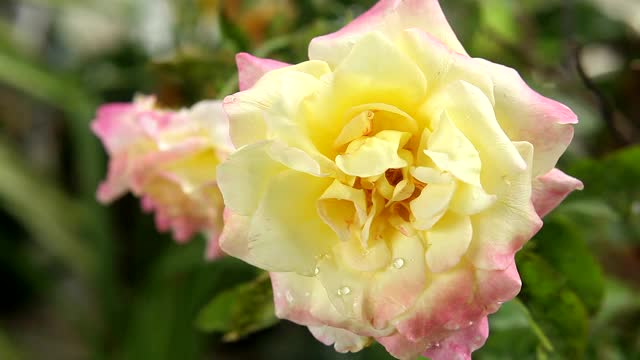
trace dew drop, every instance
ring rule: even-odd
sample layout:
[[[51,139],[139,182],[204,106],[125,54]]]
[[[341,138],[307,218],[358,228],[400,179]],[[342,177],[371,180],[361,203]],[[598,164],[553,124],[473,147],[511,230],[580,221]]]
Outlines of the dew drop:
[[[230,96],[226,96],[223,101],[223,104],[230,104],[236,102],[236,97],[232,95],[228,95]]]
[[[161,140],[158,143],[158,149],[161,151],[165,151],[170,149],[171,148],[171,144],[165,142]]]
[[[288,291],[287,291],[285,296],[288,303],[293,303],[293,295]]]
[[[399,269],[401,269],[405,264],[405,260],[401,258],[396,258],[395,260],[394,258],[393,264],[394,268]]]
[[[475,323],[473,321],[469,321],[467,324],[469,326],[471,326]]]
[[[437,342],[433,344],[433,347],[438,348],[441,346],[440,343]]]
[[[314,275],[318,275],[320,271],[320,270],[317,266],[314,271]]]
[[[460,329],[460,325],[457,323],[452,321],[445,324],[444,327],[446,330],[455,331],[459,330]]]
[[[351,293],[351,289],[349,287],[345,286],[338,289],[338,295],[343,296],[347,295]]]
[[[504,182],[507,186],[511,186],[511,180],[507,177],[509,176],[504,175],[506,176],[503,176],[502,178]]]

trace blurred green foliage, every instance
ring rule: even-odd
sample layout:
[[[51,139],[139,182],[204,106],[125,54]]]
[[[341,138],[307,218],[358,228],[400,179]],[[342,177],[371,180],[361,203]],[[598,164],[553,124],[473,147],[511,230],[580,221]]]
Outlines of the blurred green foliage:
[[[255,269],[229,257],[212,263],[203,260],[204,239],[197,238],[187,245],[177,245],[166,235],[156,233],[150,217],[142,214],[135,199],[129,196],[106,209],[95,202],[94,191],[105,170],[106,158],[88,126],[99,103],[130,100],[136,92],[155,93],[165,106],[187,106],[202,98],[220,98],[237,90],[234,54],[242,50],[294,63],[306,58],[307,44],[314,36],[336,30],[376,2],[372,0],[6,0],[0,3],[0,274],[4,283],[0,309],[0,359],[239,359],[390,359],[379,344],[357,354],[341,355],[315,341],[304,328],[274,320],[268,280]],[[634,146],[640,138],[640,5],[634,0],[442,0],[444,10],[470,54],[515,67],[536,90],[569,104],[581,117],[574,142],[558,166],[585,182],[585,190],[573,195],[545,219],[546,226],[517,257],[524,286],[520,295],[491,317],[491,334],[486,346],[473,356],[479,359],[640,359],[640,147]]]

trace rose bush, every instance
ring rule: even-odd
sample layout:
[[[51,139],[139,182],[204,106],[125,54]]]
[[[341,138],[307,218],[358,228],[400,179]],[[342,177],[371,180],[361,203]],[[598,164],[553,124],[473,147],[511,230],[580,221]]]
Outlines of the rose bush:
[[[238,59],[241,92],[226,98],[223,105],[230,119],[230,135],[237,149],[218,169],[218,182],[227,207],[221,245],[225,252],[271,272],[277,315],[308,327],[316,338],[342,352],[359,350],[375,339],[397,358],[413,358],[420,354],[436,359],[470,358],[471,352],[483,345],[488,335],[487,316],[516,295],[521,285],[513,256],[542,226],[541,218],[582,183],[553,168],[572,138],[576,117],[570,109],[531,90],[514,70],[466,54],[435,0],[384,0],[336,33],[315,38],[308,47],[310,60],[293,66],[240,53]]]
[[[233,150],[228,134],[228,122],[219,101],[200,102],[189,110],[173,111],[157,109],[154,97],[137,97],[133,103],[109,104],[102,106],[92,124],[93,131],[102,141],[110,157],[107,179],[99,187],[97,195],[100,202],[109,203],[130,191],[141,199],[143,210],[155,212],[156,227],[162,231],[171,230],[175,239],[180,242],[186,241],[197,232],[203,232],[209,239],[207,256],[212,259],[220,254],[217,240],[222,227],[223,202],[216,181],[216,166]]]

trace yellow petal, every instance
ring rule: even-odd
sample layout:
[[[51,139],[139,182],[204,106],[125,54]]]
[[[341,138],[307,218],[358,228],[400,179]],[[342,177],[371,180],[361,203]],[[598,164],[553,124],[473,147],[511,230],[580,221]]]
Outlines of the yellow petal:
[[[379,234],[382,228],[381,223],[382,219],[377,216],[384,210],[384,201],[383,197],[374,190],[371,195],[372,204],[369,209],[369,213],[367,215],[367,219],[362,229],[361,235],[360,239],[364,246],[366,246],[370,238],[376,238]]]
[[[427,80],[429,94],[436,94],[449,84],[456,81],[463,80],[472,84],[482,91],[489,100],[494,104],[494,84],[489,74],[473,58],[453,51],[431,35],[418,29],[407,29],[402,35],[402,45],[408,55],[412,57],[424,74]]]
[[[391,245],[391,261],[386,271],[381,271],[376,274],[372,282],[367,301],[367,309],[369,316],[374,319],[373,326],[378,329],[384,329],[391,320],[404,313],[413,306],[416,300],[424,291],[426,284],[425,249],[420,239],[416,236],[406,236],[396,231],[390,231],[385,234],[385,238]]]
[[[457,178],[464,182],[475,185],[480,186],[480,178],[481,164],[479,155],[471,142],[453,124],[446,114],[447,113],[443,113],[436,129],[429,139],[428,144],[428,148],[425,152],[434,162],[440,169],[448,171]]]
[[[377,239],[367,242],[366,248],[357,237],[348,241],[339,243],[334,250],[336,253],[341,255],[344,262],[351,268],[360,271],[370,272],[379,270],[389,265],[391,260],[391,253],[385,241],[381,239]]]
[[[428,149],[428,140],[432,134],[430,130],[426,127],[425,127],[421,135],[419,143],[417,150],[416,165],[421,166],[428,167],[432,167],[433,163],[429,157],[423,151]]]
[[[413,177],[417,180],[425,184],[439,184],[448,183],[453,180],[450,174],[430,167],[425,167],[421,166],[419,167],[415,167],[410,170]]]
[[[489,208],[471,217],[474,230],[474,238],[469,250],[469,257],[477,268],[494,270],[502,270],[512,265],[514,253],[521,248],[524,243],[533,236],[540,227],[542,223],[533,206],[531,199],[532,187],[531,175],[534,149],[530,143],[518,142],[514,144],[528,165],[526,169],[503,176],[499,174],[487,174],[487,183],[491,183],[496,190],[497,202]]]
[[[498,172],[503,175],[526,168],[526,164],[516,149],[498,123],[491,103],[485,94],[476,87],[464,81],[457,81],[448,85],[430,99],[420,111],[425,113],[425,116],[438,120],[445,110],[448,117],[457,129],[461,131],[467,139],[469,139],[478,152],[484,165],[483,170]]]
[[[473,232],[472,224],[468,216],[459,216],[448,212],[436,225],[427,232],[427,241],[430,246],[426,253],[426,261],[432,272],[443,272],[458,264],[461,258],[467,250],[471,241]]]
[[[313,275],[315,271],[315,265],[319,257],[328,253],[339,240],[331,228],[324,223],[317,212],[317,200],[331,183],[330,179],[316,177],[292,170],[285,170],[273,178],[265,192],[264,197],[252,218],[248,236],[248,250],[254,260],[254,265],[269,271],[292,271],[304,275]]]
[[[374,134],[384,130],[394,130],[402,132],[407,132],[413,134],[418,131],[418,126],[416,120],[411,117],[410,115],[396,107],[385,103],[372,103],[370,104],[366,104],[354,106],[353,108],[349,109],[348,114],[360,113],[366,111],[371,112],[373,116],[371,119],[371,133]]]
[[[253,87],[248,90],[237,93],[226,98],[224,102],[224,109],[230,118],[230,134],[234,145],[238,148],[244,145],[267,139],[269,135],[269,129],[265,121],[265,112],[271,111],[275,103],[280,102],[293,96],[300,100],[300,93],[305,94],[314,89],[308,87],[310,81],[330,72],[326,63],[319,61],[308,61],[303,63],[271,71],[265,74]],[[290,93],[291,89],[296,89],[297,91]],[[287,82],[284,89],[285,80]],[[292,116],[297,114],[287,114]]]
[[[367,215],[367,205],[365,192],[343,184],[336,180],[326,190],[318,200],[318,213],[327,225],[329,225],[343,241],[348,241],[351,237],[352,228],[356,225],[359,229],[365,223]]]
[[[369,111],[363,111],[357,115],[350,121],[346,124],[334,142],[334,147],[339,148],[344,145],[348,144],[348,143],[370,133],[372,128],[372,121],[374,116],[373,112]]]
[[[279,173],[287,168],[280,163],[273,160],[268,153],[268,149],[272,144],[269,142],[260,142],[243,147],[232,154],[225,162],[218,166],[217,171],[217,181],[224,198],[225,205],[237,214],[248,216],[254,212],[264,195],[270,180]]]
[[[349,175],[363,177],[368,177],[382,174],[388,169],[394,169],[401,168],[408,165],[407,162],[398,155],[398,150],[410,139],[410,134],[389,130],[378,133],[373,137],[362,138],[352,142],[348,147],[344,155],[338,155],[336,158],[336,164],[340,170]]]
[[[494,204],[497,200],[497,196],[488,193],[481,187],[463,183],[460,183],[450,205],[450,209],[460,215],[473,215],[482,212]]]
[[[335,70],[334,75],[333,90],[336,97],[341,101],[350,104],[351,106],[370,103],[385,103],[401,109],[411,109],[423,102],[426,95],[426,82],[423,74],[413,61],[379,33],[373,32],[363,36],[344,60]]]
[[[451,200],[456,188],[456,183],[453,181],[449,183],[439,184],[430,184],[423,189],[419,197],[413,200],[410,204],[412,214],[415,218],[413,223],[415,228],[421,230],[428,230],[444,215]]]

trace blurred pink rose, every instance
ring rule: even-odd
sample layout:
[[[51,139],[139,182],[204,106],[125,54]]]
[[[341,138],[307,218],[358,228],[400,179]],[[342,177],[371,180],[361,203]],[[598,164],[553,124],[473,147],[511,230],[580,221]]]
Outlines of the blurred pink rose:
[[[206,101],[198,103],[188,110],[172,111],[157,108],[154,97],[141,96],[136,98],[133,103],[120,103],[104,105],[98,109],[97,117],[92,124],[92,130],[102,141],[110,157],[107,179],[98,187],[97,196],[100,202],[109,203],[130,191],[140,198],[144,211],[155,212],[156,227],[161,231],[171,231],[178,242],[185,242],[197,232],[203,232],[209,239],[207,257],[213,258],[219,255],[218,237],[222,227],[223,200],[216,183],[216,167],[233,149],[228,133],[228,120],[219,101]]]
[[[398,359],[411,359],[423,354],[434,360],[470,359],[472,352],[483,345],[488,335],[488,316],[514,297],[522,286],[513,256],[542,226],[541,218],[582,184],[554,167],[570,142],[577,118],[569,108],[530,89],[513,69],[468,56],[447,22],[437,0],[384,0],[336,33],[313,39],[309,47],[310,60],[294,66],[241,53],[237,56],[241,90],[223,101],[230,120],[230,135],[237,149],[218,169],[218,181],[226,204],[225,227],[220,242],[225,252],[271,272],[277,315],[308,327],[316,338],[341,352],[358,351],[375,339]]]

